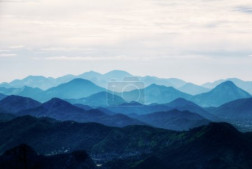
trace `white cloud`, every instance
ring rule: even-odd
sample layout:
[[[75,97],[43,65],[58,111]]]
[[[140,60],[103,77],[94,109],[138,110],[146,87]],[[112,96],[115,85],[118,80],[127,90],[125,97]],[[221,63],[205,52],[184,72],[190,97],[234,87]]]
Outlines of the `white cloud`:
[[[16,54],[10,53],[0,53],[0,58],[7,57],[11,57],[16,56]]]
[[[243,65],[246,58],[252,51],[252,18],[250,12],[252,4],[252,0],[221,0],[217,1],[203,0],[168,0],[91,0],[38,0],[34,1],[28,0],[23,0],[23,2],[15,3],[0,3],[0,45],[1,49],[9,49],[8,53],[17,53],[17,57],[24,58],[29,57],[47,61],[49,63],[59,61],[70,61],[75,64],[79,61],[95,61],[99,64],[108,61],[129,61],[128,65],[129,69],[133,69],[132,63],[138,61],[146,61],[152,62],[162,60],[164,63],[174,61],[178,64],[186,65],[189,62],[205,65],[205,69],[209,64],[206,62],[211,62],[210,70],[214,64],[223,63],[222,67],[229,67],[225,63],[228,57],[233,64],[238,64]],[[148,67],[138,70],[148,72]],[[194,70],[187,70],[187,72],[195,73]],[[54,65],[60,67],[60,63]],[[216,75],[215,71],[212,75]]]

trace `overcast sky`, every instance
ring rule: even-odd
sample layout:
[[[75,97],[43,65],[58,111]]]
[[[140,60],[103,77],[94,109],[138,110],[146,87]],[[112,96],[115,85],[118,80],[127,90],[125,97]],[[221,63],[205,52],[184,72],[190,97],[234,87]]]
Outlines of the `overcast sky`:
[[[228,77],[236,77],[246,80],[252,80],[252,0],[246,0],[118,0],[0,0],[0,81],[9,81],[16,78],[22,78],[28,75],[41,75],[57,77],[66,74],[79,74],[91,70],[104,73],[113,69],[122,69],[137,75],[153,75],[161,77],[175,77],[200,84],[205,82]]]

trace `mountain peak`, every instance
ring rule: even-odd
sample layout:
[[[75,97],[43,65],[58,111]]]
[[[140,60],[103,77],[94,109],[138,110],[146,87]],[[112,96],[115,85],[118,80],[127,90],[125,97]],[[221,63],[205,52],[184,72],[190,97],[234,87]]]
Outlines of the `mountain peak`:
[[[186,105],[191,105],[195,103],[191,103],[193,102],[187,100],[183,98],[178,98],[174,100],[167,104],[170,105],[174,105],[172,106],[179,105],[177,106]]]
[[[93,83],[91,81],[84,79],[80,78],[76,78],[72,80],[68,83]]]
[[[93,77],[102,75],[100,73],[93,71],[89,71],[84,73],[83,73],[79,75],[79,77],[92,76]]]
[[[230,87],[237,87],[232,81],[228,80],[229,81],[226,81],[218,85],[217,87],[229,86]]]
[[[51,104],[49,105],[56,104],[67,104],[67,105],[71,103],[68,103],[68,102],[58,98],[53,98],[43,104],[43,105],[47,105]]]
[[[104,74],[106,76],[133,76],[131,74],[125,71],[121,70],[114,70],[110,71]]]

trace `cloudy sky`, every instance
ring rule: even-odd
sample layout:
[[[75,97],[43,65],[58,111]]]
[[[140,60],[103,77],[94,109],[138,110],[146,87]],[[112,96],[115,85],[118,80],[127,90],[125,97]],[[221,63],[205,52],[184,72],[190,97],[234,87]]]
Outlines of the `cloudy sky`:
[[[129,0],[4,0],[0,0],[0,81],[9,81],[15,78],[22,78],[28,75],[41,75],[57,77],[66,74],[79,74],[86,71],[92,70],[104,73],[113,69],[122,69],[137,75],[153,75],[161,77],[175,77],[200,84],[205,82],[228,77],[236,77],[246,80],[252,80],[252,0],[246,0]]]

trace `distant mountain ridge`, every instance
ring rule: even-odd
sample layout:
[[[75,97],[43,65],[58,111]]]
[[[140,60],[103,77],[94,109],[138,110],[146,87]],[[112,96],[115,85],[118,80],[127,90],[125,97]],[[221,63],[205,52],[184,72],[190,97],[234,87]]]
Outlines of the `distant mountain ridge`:
[[[223,79],[212,82],[209,82],[202,85],[203,87],[211,89],[226,81],[231,81],[237,86],[250,93],[251,95],[252,93],[252,81],[246,81],[236,78],[229,78],[227,79]]]
[[[143,104],[150,104],[155,103],[160,104],[167,103],[178,98],[190,99],[191,97],[191,95],[184,93],[172,87],[161,86],[159,85],[153,84],[143,89],[135,90],[123,93],[124,99],[129,102],[135,101],[137,102],[140,100],[135,100],[136,98],[143,97]],[[141,96],[142,93],[144,95],[142,96]],[[139,94],[140,94],[140,96],[138,96]]]
[[[233,82],[229,81],[227,81],[220,84],[210,91],[206,93],[198,94],[200,95],[195,95],[191,100],[201,106],[206,107],[217,107],[225,103],[235,100],[243,98],[248,98],[252,96],[247,92],[243,90],[236,86]]]
[[[152,84],[163,85],[169,87],[173,87],[184,92],[188,94],[194,95],[206,92],[212,89],[221,83],[225,81],[231,81],[244,90],[252,94],[252,81],[244,81],[237,78],[233,78],[223,79],[213,82],[206,83],[200,86],[180,79],[174,78],[160,78],[153,76],[135,76],[125,71],[121,70],[113,70],[103,74],[93,71],[86,72],[79,75],[67,75],[60,77],[56,78],[40,76],[29,76],[23,79],[18,79],[13,81],[9,83],[4,82],[0,83],[0,87],[9,88],[21,88],[27,86],[33,88],[39,88],[43,90],[46,90],[50,88],[55,87],[61,84],[69,82],[74,79],[79,78],[88,80],[103,88],[107,88],[109,83],[112,81],[124,82],[125,78],[132,77],[136,77],[137,80],[143,82],[145,87]]]

